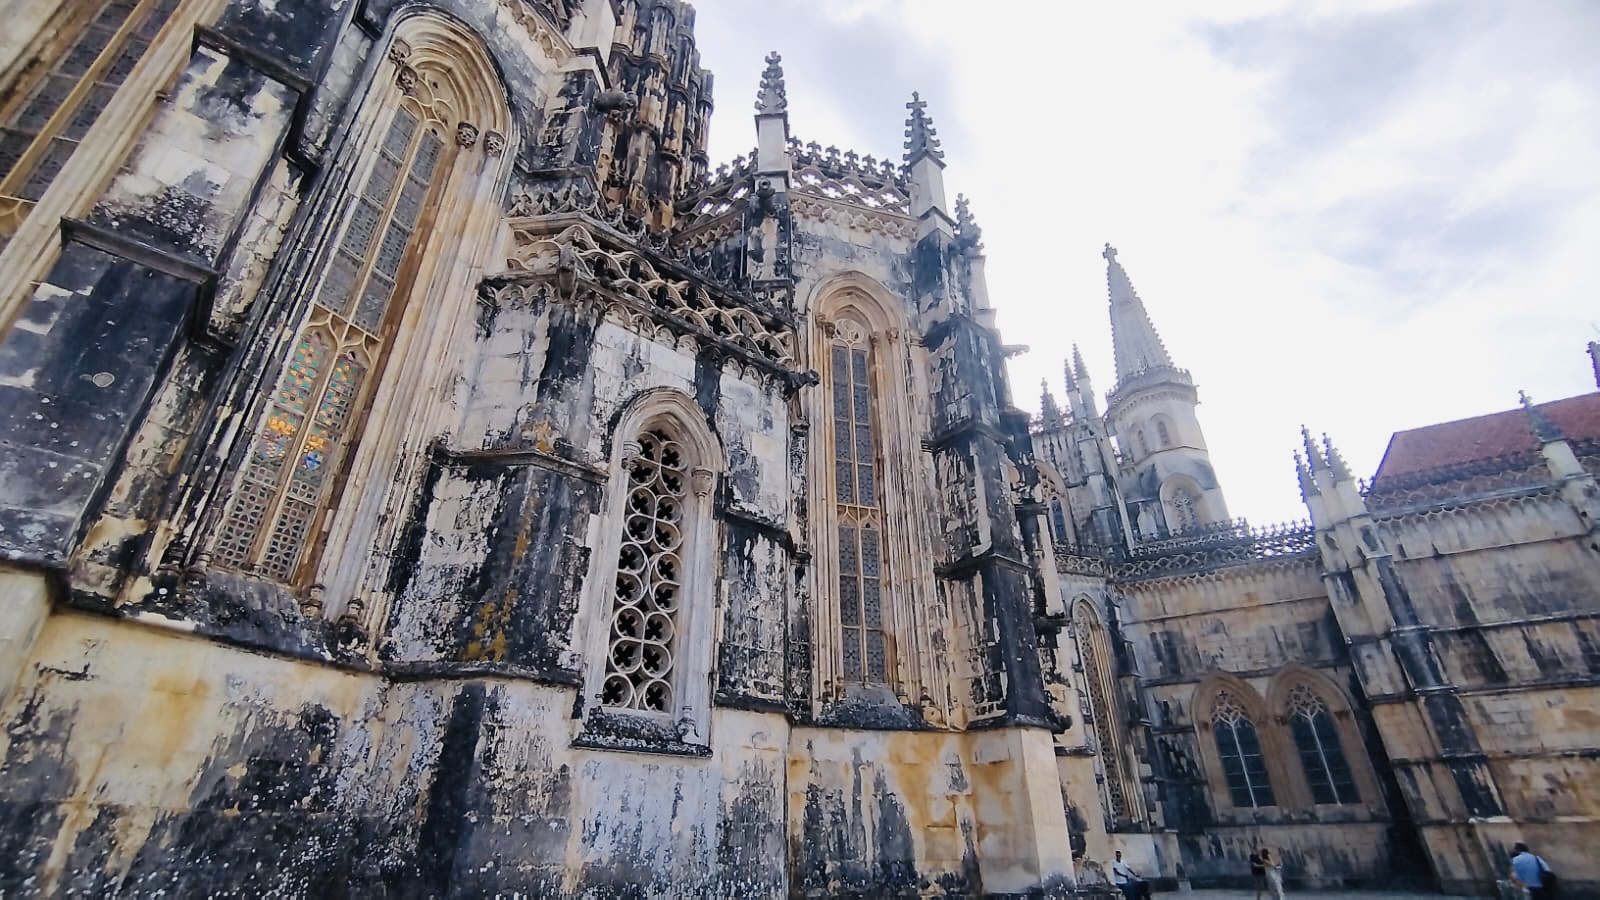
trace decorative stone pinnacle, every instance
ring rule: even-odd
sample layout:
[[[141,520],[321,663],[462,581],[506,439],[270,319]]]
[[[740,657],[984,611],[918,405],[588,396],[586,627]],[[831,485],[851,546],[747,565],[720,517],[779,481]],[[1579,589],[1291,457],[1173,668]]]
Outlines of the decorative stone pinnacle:
[[[1303,425],[1301,431],[1307,460],[1310,471],[1328,468],[1326,461],[1317,447],[1307,426]]]
[[[983,248],[981,240],[981,229],[977,224],[971,213],[969,200],[963,195],[958,195],[956,203],[956,237],[958,242],[972,252],[980,252]]]
[[[787,102],[783,71],[781,67],[781,55],[775,51],[766,56],[767,65],[762,76],[755,108],[760,115],[781,115],[787,113]]]
[[[1540,409],[1535,405],[1528,394],[1524,391],[1519,391],[1519,400],[1530,421],[1531,430],[1536,438],[1543,444],[1564,440],[1566,436],[1558,426]]]
[[[906,152],[905,161],[909,165],[923,156],[927,156],[942,162],[943,156],[934,126],[925,111],[927,102],[920,100],[920,93],[913,92],[913,100],[905,104],[910,112],[905,133],[907,140],[904,145]]]
[[[1075,376],[1073,363],[1070,359],[1063,362],[1066,389],[1069,395],[1077,390],[1078,386]]]
[[[1323,433],[1322,437],[1325,459],[1337,482],[1350,480],[1351,476],[1348,468],[1327,434]]]
[[[1308,467],[1305,460],[1299,451],[1294,451],[1294,458],[1301,495],[1303,500],[1307,500],[1311,497],[1320,493],[1311,471]]]
[[[1074,342],[1072,351],[1073,371],[1079,379],[1085,379],[1088,377],[1086,368],[1080,351],[1078,345]]]
[[[1102,256],[1109,262],[1114,262],[1117,254],[1117,249],[1110,244],[1106,242]]]

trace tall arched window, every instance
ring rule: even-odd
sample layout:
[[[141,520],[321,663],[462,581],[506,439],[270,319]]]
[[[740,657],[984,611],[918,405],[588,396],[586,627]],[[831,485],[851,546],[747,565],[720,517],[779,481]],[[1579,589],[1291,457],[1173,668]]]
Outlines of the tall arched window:
[[[1157,435],[1157,446],[1161,449],[1165,449],[1172,446],[1171,428],[1167,419],[1163,416],[1158,416],[1153,419]]]
[[[373,91],[364,112],[372,128],[365,139],[348,151],[359,155],[358,175],[330,213],[340,218],[312,286],[311,304],[243,461],[241,473],[214,545],[213,558],[219,564],[255,572],[280,581],[292,580],[307,560],[321,517],[330,507],[334,475],[347,456],[363,421],[362,410],[384,363],[430,228],[442,226],[432,215],[442,187],[469,154],[478,153],[479,126],[465,118],[473,104],[482,105],[482,85],[467,89],[438,52],[412,54],[410,45],[396,37],[389,54],[393,82]]]
[[[6,87],[7,100],[0,107],[0,250],[15,232],[18,225],[52,183],[178,5],[178,0],[83,0],[62,5],[56,21],[78,23],[75,33],[51,58],[42,59],[15,84]]]
[[[1308,686],[1301,684],[1291,689],[1288,696],[1288,714],[1290,727],[1313,799],[1316,804],[1359,804],[1360,799],[1331,714],[1325,701]]]
[[[1276,805],[1256,727],[1235,697],[1225,689],[1218,692],[1211,708],[1212,728],[1221,765],[1234,806],[1238,808],[1267,807]]]
[[[1149,454],[1148,446],[1145,434],[1142,428],[1136,427],[1134,431],[1134,443],[1138,459],[1142,459]]]
[[[1125,760],[1122,733],[1119,727],[1114,673],[1111,660],[1108,634],[1098,614],[1087,597],[1080,597],[1073,605],[1073,626],[1091,707],[1087,713],[1092,722],[1104,779],[1104,801],[1107,807],[1108,820],[1115,826],[1143,818],[1143,802],[1137,781],[1131,778]]]
[[[883,521],[878,480],[879,441],[873,408],[875,402],[869,332],[863,323],[847,316],[835,322],[829,361],[834,443],[832,461],[837,523],[839,573],[838,590],[842,676],[850,682],[887,683],[888,665],[883,609],[884,561]]]
[[[1063,505],[1059,497],[1053,497],[1050,502],[1053,537],[1057,542],[1066,543],[1069,538]]]
[[[596,711],[644,728],[639,737],[704,745],[709,723],[712,614],[716,607],[716,539],[711,497],[720,450],[695,417],[704,418],[692,398],[658,389],[635,401],[618,426],[612,476],[605,508],[608,528],[595,549],[585,588],[585,628],[591,636],[585,691]]]

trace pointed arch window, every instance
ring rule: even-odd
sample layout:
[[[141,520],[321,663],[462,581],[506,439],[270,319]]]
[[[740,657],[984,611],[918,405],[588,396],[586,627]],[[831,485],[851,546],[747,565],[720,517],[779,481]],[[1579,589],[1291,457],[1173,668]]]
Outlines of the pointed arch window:
[[[1212,728],[1222,769],[1226,779],[1233,806],[1240,808],[1266,807],[1275,806],[1275,801],[1256,727],[1237,700],[1229,691],[1218,691],[1212,709]]]
[[[1117,722],[1116,693],[1108,633],[1089,600],[1083,596],[1073,606],[1073,630],[1076,635],[1084,677],[1088,687],[1089,707],[1088,712],[1103,769],[1104,785],[1103,801],[1107,804],[1108,818],[1115,827],[1143,817],[1143,805],[1137,782],[1130,778]]]
[[[1063,505],[1059,497],[1053,497],[1050,502],[1051,512],[1051,521],[1054,540],[1060,543],[1067,543],[1069,533],[1067,529]]]
[[[640,435],[624,464],[629,485],[615,575],[601,702],[607,708],[668,714],[675,710],[674,665],[677,648],[678,613],[682,597],[684,521],[689,489],[684,453],[671,434],[659,426]]]
[[[837,523],[839,620],[843,678],[848,681],[880,684],[888,681],[888,650],[884,624],[884,560],[883,519],[878,477],[880,444],[874,413],[873,360],[867,328],[855,319],[846,317],[836,321],[828,359],[834,444],[832,457]]]
[[[1182,533],[1191,531],[1199,526],[1199,515],[1197,509],[1197,503],[1192,493],[1184,487],[1177,487],[1171,492],[1170,503],[1174,516],[1171,531],[1175,533]]]
[[[586,746],[678,752],[689,746],[705,752],[710,724],[710,677],[716,584],[715,525],[711,496],[716,474],[708,465],[722,458],[713,438],[691,416],[704,416],[691,398],[663,390],[634,404],[620,423],[606,508],[611,524],[596,546],[585,583],[583,625],[591,650],[585,662],[585,728],[578,741]],[[630,747],[612,743],[619,734],[640,742]],[[590,727],[598,718],[610,723],[610,728]]]
[[[1290,691],[1287,704],[1290,727],[1314,802],[1318,804],[1352,804],[1360,802],[1359,794],[1341,745],[1337,729],[1327,705],[1323,698],[1306,685],[1297,685]]]
[[[1154,421],[1157,434],[1157,444],[1158,448],[1163,449],[1170,448],[1172,444],[1171,429],[1169,423],[1165,417],[1157,416]]]
[[[346,202],[330,251],[314,284],[311,306],[243,461],[241,474],[213,546],[214,562],[290,582],[305,563],[321,518],[329,508],[336,472],[348,454],[362,420],[361,411],[386,357],[387,345],[407,294],[403,285],[416,264],[418,238],[426,229],[425,215],[461,150],[476,140],[477,128],[461,122],[443,72],[418,71],[397,62],[397,84],[376,97],[388,101],[367,145],[357,150],[365,162]]]
[[[52,183],[178,6],[178,0],[99,0],[64,4],[57,21],[82,23],[51,60],[42,58],[25,78],[5,91],[9,96],[0,108],[0,250]]]

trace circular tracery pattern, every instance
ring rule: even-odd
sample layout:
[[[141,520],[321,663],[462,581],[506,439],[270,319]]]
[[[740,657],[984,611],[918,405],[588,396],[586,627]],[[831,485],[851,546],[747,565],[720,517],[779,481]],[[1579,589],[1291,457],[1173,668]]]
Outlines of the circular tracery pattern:
[[[638,437],[639,453],[625,463],[628,474],[628,493],[610,623],[610,641],[601,700],[607,707],[666,713],[673,710],[672,684],[677,610],[680,602],[682,561],[680,555],[686,484],[684,453],[666,432],[654,429]]]

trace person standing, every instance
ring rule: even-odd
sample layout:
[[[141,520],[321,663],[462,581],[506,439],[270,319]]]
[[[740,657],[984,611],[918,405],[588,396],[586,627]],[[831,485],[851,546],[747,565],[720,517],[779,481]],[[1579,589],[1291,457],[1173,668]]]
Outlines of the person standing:
[[[1261,864],[1264,869],[1268,889],[1273,900],[1283,900],[1284,896],[1283,876],[1281,863],[1274,859],[1268,849],[1262,847],[1259,858]]]
[[[1514,844],[1510,876],[1514,884],[1527,890],[1531,900],[1551,900],[1555,895],[1555,877],[1547,862],[1541,857],[1531,852],[1527,844],[1520,841]]]
[[[1150,890],[1147,882],[1140,878],[1124,860],[1121,851],[1115,851],[1115,858],[1111,866],[1113,883],[1121,890],[1127,900],[1141,900],[1150,896]]]
[[[1260,847],[1251,851],[1249,859],[1252,878],[1254,882],[1256,891],[1255,900],[1260,900],[1267,887],[1266,878],[1266,868],[1261,859],[1263,851]]]

